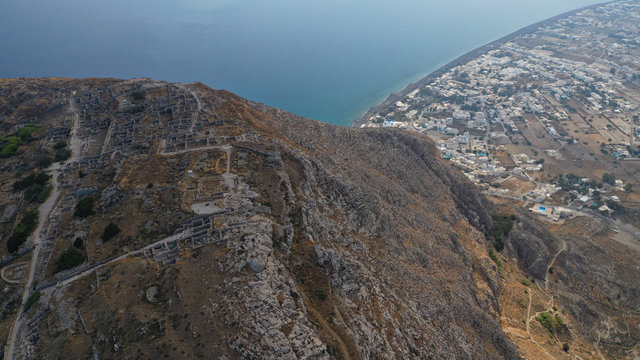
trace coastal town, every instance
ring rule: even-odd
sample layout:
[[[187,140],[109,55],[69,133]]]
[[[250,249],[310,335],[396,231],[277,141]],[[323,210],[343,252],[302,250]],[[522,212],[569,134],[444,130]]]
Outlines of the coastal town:
[[[633,1],[619,1],[585,9],[570,16],[555,20],[532,31],[518,35],[462,64],[456,64],[382,105],[362,123],[360,127],[396,127],[423,133],[434,140],[442,156],[463,170],[467,176],[491,196],[523,201],[526,208],[546,218],[559,221],[580,212],[615,217],[623,206],[638,207],[638,199],[631,194],[640,169],[640,119],[638,113],[640,102],[640,4]]]

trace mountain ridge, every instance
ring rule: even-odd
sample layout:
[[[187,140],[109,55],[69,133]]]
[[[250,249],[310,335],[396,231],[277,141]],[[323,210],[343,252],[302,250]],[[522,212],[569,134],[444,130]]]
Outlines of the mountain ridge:
[[[207,358],[214,354],[227,359],[316,359],[433,358],[516,359],[541,353],[570,358],[558,341],[571,342],[572,351],[586,359],[604,351],[613,359],[635,345],[635,340],[618,341],[625,328],[615,325],[612,339],[580,326],[599,323],[616,312],[585,296],[583,282],[592,281],[604,289],[620,288],[616,272],[592,280],[581,268],[595,269],[588,259],[601,258],[599,241],[569,238],[565,231],[547,227],[507,204],[492,204],[463,174],[444,161],[428,137],[396,129],[355,129],[313,121],[200,84],[176,84],[145,79],[30,79],[0,80],[0,133],[19,134],[21,128],[34,129],[1,164],[0,187],[4,199],[0,206],[10,221],[0,223],[1,240],[8,239],[29,210],[41,209],[46,222],[12,254],[2,248],[7,263],[1,274],[10,281],[1,296],[0,337],[7,337],[6,354],[14,358],[42,358],[52,353],[65,358]],[[43,172],[53,175],[42,183],[53,206],[49,211],[36,198],[29,200],[13,185]],[[553,338],[535,318],[549,307],[548,297],[567,328]],[[501,254],[494,249],[496,215],[512,222],[513,231],[503,230],[505,247]],[[620,293],[618,307],[634,312],[633,284]],[[603,238],[610,230],[599,224],[576,222],[573,228],[593,226]],[[57,159],[61,149],[71,150],[66,160]],[[106,228],[118,228],[107,237]]]

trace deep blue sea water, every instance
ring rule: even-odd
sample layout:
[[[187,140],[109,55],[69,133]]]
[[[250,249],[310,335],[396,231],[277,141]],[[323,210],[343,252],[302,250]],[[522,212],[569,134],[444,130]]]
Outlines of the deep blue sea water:
[[[341,125],[347,125],[386,96],[470,50],[530,24],[572,9],[600,2],[592,0],[326,0],[0,0],[0,77],[38,77],[49,76],[125,78],[147,76],[155,79],[182,82],[201,81],[214,88],[230,90],[244,97],[315,119]]]

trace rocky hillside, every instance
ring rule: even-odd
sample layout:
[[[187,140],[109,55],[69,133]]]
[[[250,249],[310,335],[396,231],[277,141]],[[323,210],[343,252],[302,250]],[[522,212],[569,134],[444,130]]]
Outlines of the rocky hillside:
[[[492,207],[463,175],[441,161],[428,138],[396,130],[367,130],[336,127],[303,118],[197,84],[182,85],[146,80],[115,80],[25,79],[0,81],[0,132],[3,148],[13,143],[0,162],[3,221],[0,227],[4,253],[1,333],[8,340],[4,351],[15,358],[127,358],[198,358],[299,359],[519,359],[518,350],[501,329],[499,298],[502,280],[484,235],[492,229]],[[24,219],[29,237],[24,241],[14,234]],[[36,226],[28,227],[28,210],[38,210]]]
[[[572,359],[637,359],[640,334],[639,270],[640,246],[632,226],[611,223],[603,217],[581,215],[560,224],[536,221],[517,201],[486,200],[462,174],[443,161],[428,138],[401,130],[342,128],[306,119],[199,84],[174,84],[143,79],[21,79],[0,81],[0,247],[2,288],[0,292],[0,333],[6,358],[91,358],[95,359],[200,358],[243,359]]]

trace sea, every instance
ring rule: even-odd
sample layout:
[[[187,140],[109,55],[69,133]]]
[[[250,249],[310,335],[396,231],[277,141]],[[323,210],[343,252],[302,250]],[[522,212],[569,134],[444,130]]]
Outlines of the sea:
[[[600,2],[584,0],[251,0],[0,0],[0,77],[110,77],[123,78],[142,77],[179,82],[199,81],[217,89],[227,89],[241,96],[314,119],[347,127],[371,106],[466,52],[528,25],[570,10]]]

